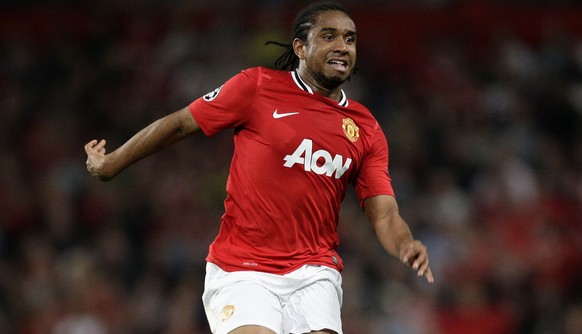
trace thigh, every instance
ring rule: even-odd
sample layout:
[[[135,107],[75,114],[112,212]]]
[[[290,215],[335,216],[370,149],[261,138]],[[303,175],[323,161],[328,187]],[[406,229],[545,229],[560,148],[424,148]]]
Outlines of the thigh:
[[[228,334],[276,334],[276,333],[265,327],[253,325],[246,325],[237,328],[229,332]]]

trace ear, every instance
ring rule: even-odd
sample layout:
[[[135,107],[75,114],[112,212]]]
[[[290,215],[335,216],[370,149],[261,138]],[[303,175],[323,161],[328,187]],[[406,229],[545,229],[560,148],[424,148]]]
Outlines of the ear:
[[[293,49],[295,53],[301,61],[305,59],[305,43],[301,40],[299,38],[295,38],[292,43]]]

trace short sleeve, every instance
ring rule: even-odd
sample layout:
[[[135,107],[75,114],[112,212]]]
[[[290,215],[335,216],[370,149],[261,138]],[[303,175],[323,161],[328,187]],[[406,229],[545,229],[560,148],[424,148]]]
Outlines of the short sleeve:
[[[221,86],[192,102],[189,106],[190,111],[203,132],[208,136],[213,135],[225,129],[242,126],[249,120],[251,108],[257,88],[258,68],[251,68],[236,75],[227,81]]]
[[[391,181],[388,169],[389,159],[388,144],[385,136],[379,125],[376,126],[372,140],[370,149],[367,153],[362,162],[360,170],[354,184],[354,188],[362,208],[364,200],[370,197],[378,195],[389,195],[394,196],[394,192]]]

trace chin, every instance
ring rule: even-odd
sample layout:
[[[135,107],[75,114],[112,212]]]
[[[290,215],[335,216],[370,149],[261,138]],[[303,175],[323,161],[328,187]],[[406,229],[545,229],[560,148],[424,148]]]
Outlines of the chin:
[[[336,73],[331,74],[323,72],[314,72],[313,70],[312,75],[315,80],[320,86],[330,90],[332,90],[342,85],[350,76],[346,73],[343,75]]]
[[[328,89],[334,89],[342,85],[349,77],[350,76],[344,75],[346,76],[340,75],[329,75],[327,76],[322,76],[320,79],[320,84],[324,87]]]

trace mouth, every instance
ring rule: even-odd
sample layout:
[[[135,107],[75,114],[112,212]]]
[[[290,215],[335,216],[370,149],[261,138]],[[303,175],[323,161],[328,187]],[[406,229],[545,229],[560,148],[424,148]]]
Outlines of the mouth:
[[[348,62],[346,60],[336,59],[331,59],[326,63],[336,70],[342,72],[344,72],[348,70],[349,66]]]

